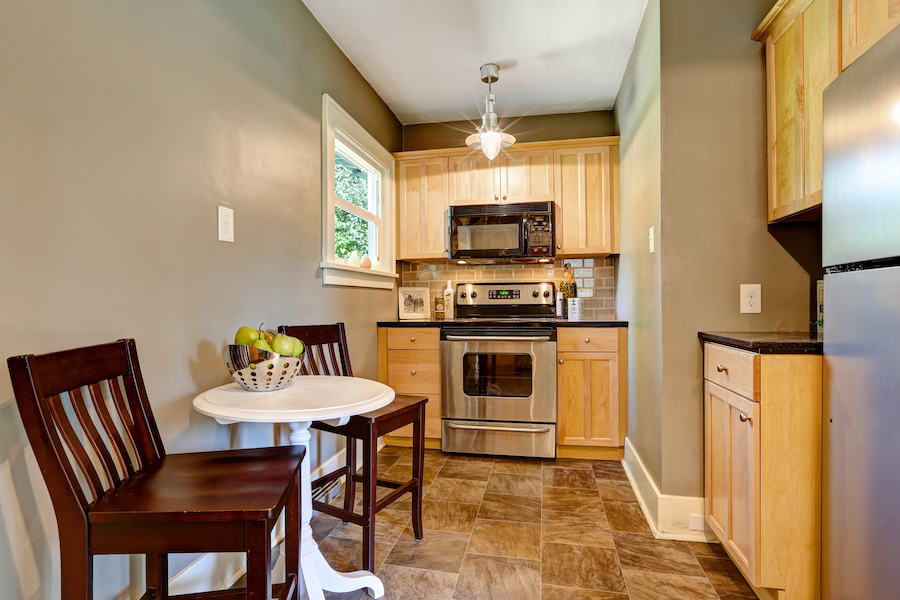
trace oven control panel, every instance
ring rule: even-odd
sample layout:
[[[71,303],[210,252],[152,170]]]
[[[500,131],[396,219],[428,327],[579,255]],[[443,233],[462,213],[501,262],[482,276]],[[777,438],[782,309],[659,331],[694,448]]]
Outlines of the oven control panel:
[[[457,284],[456,289],[455,304],[459,307],[498,306],[518,306],[547,307],[555,306],[555,287],[552,282],[530,283],[481,283]]]

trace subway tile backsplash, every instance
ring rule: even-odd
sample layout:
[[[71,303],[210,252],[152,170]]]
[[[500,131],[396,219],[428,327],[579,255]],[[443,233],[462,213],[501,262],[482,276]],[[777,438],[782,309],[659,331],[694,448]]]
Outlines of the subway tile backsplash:
[[[616,259],[597,257],[583,259],[557,259],[555,264],[461,266],[445,261],[408,263],[401,261],[401,286],[429,287],[432,299],[441,291],[448,280],[453,284],[492,281],[553,281],[558,288],[562,278],[565,264],[571,264],[577,278],[578,296],[584,299],[585,319],[615,319],[615,277]]]

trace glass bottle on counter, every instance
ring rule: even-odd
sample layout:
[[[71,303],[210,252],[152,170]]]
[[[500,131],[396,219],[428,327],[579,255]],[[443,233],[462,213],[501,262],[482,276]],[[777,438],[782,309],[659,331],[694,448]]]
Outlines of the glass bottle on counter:
[[[445,311],[444,298],[442,293],[435,298],[434,304],[435,302],[434,319],[445,319]]]
[[[566,263],[562,280],[559,289],[562,294],[562,318],[567,319],[568,317],[568,299],[577,297],[577,289],[572,269],[570,264]]]

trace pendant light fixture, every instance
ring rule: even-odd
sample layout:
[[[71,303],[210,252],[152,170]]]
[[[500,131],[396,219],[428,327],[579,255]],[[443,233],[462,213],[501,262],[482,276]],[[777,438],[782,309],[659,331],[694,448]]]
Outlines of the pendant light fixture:
[[[491,89],[491,84],[499,79],[499,65],[490,63],[481,66],[481,80],[489,85],[485,101],[485,112],[482,118],[482,125],[476,129],[477,133],[471,135],[466,138],[466,145],[474,149],[481,149],[488,160],[492,160],[499,154],[500,150],[514,144],[516,140],[512,135],[502,132],[498,125],[498,119],[494,109],[495,99]]]

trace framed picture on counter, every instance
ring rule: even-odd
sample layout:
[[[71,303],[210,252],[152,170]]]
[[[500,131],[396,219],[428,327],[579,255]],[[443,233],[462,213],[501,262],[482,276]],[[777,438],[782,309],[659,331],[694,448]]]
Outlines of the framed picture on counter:
[[[429,319],[431,316],[430,291],[428,288],[414,287],[400,287],[398,290],[399,295],[398,302],[400,319]]]

